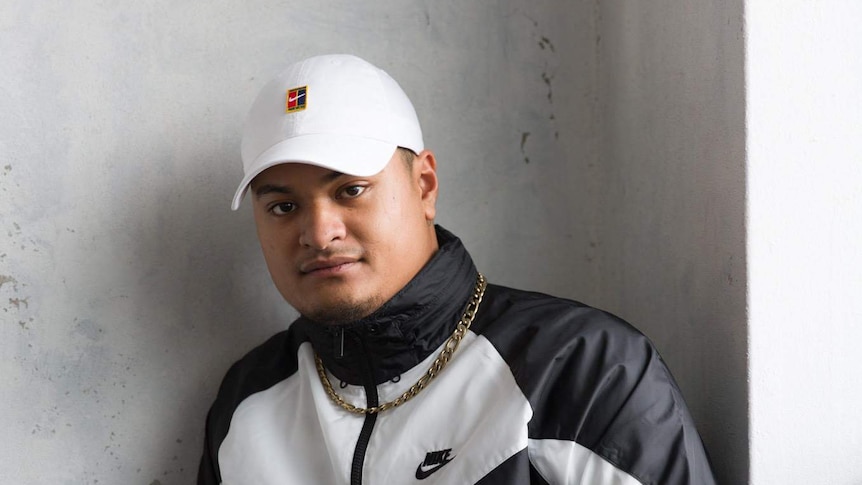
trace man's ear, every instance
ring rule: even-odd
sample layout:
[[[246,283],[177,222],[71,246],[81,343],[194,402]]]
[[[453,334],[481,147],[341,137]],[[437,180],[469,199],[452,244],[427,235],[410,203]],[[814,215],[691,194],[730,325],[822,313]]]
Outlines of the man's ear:
[[[436,203],[438,191],[438,181],[436,173],[436,159],[432,151],[428,150],[422,150],[414,159],[413,164],[414,180],[417,180],[425,213],[426,220],[430,222],[433,221],[436,215]]]

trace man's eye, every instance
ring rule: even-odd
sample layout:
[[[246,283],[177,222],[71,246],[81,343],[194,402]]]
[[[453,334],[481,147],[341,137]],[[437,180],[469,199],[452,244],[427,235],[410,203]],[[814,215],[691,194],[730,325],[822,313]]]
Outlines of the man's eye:
[[[342,196],[346,198],[354,198],[359,196],[365,191],[366,187],[359,185],[352,186],[348,186],[342,190]]]
[[[293,212],[296,208],[296,204],[289,202],[279,203],[272,206],[270,210],[273,214],[278,215],[284,215],[288,213]]]

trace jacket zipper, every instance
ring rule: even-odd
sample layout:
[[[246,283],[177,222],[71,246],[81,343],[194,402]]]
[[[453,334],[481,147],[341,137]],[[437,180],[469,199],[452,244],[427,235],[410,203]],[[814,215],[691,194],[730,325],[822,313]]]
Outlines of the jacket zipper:
[[[366,414],[365,418],[357,443],[354,453],[351,469],[351,485],[361,485],[365,457],[366,453],[377,417],[376,413],[374,414]],[[362,370],[364,386],[366,394],[366,407],[373,407],[379,405],[379,398],[368,359],[366,357],[367,354],[365,346],[364,336],[358,336],[362,353],[361,358],[359,359]]]

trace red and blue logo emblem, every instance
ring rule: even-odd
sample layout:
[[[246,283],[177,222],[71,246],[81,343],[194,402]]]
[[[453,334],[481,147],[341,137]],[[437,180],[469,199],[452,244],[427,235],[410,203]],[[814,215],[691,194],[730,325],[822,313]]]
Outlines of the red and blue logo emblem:
[[[286,103],[286,112],[289,113],[304,110],[307,105],[307,85],[302,87],[294,88],[287,90]]]

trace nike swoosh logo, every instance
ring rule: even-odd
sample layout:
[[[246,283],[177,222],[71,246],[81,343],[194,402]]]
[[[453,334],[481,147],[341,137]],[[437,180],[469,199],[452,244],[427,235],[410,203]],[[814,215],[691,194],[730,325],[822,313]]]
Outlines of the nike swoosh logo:
[[[289,98],[289,102],[292,102],[296,100],[300,97],[304,97],[305,95],[305,93],[304,93],[297,96]]]
[[[425,479],[440,469],[447,464],[452,461],[454,457],[448,459],[445,461],[436,465],[426,468],[425,469],[421,463],[417,468],[415,476],[417,480],[421,480]]]

